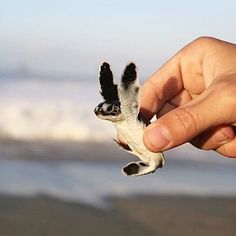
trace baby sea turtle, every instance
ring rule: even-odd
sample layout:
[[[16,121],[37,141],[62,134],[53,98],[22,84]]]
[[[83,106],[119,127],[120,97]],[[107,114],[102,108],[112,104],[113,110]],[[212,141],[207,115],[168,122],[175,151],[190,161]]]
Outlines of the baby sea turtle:
[[[165,162],[163,154],[150,152],[143,143],[143,135],[144,129],[147,125],[139,111],[139,86],[137,82],[137,78],[136,67],[134,63],[127,64],[121,79],[121,84],[119,88],[113,82],[113,75],[108,63],[104,62],[101,67],[99,81],[100,79],[101,90],[101,94],[105,101],[97,105],[94,110],[97,117],[101,119],[111,121],[114,125],[117,131],[126,144],[116,141],[119,145],[127,151],[137,156],[141,161],[128,163],[123,169],[124,174],[131,176],[138,176],[153,173],[158,168],[162,167]]]

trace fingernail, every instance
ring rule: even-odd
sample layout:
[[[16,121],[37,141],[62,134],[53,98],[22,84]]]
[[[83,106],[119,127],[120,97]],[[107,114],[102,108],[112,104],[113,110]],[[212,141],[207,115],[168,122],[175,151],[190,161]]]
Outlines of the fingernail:
[[[161,150],[168,146],[169,143],[171,142],[169,137],[168,136],[168,130],[167,132],[166,128],[160,126],[149,130],[147,134],[148,141],[149,141],[151,145],[157,148],[159,149],[157,150]]]

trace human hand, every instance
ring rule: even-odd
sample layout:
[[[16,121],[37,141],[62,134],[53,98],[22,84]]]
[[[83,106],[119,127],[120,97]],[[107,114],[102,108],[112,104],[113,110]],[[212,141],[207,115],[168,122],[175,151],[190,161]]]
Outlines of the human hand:
[[[169,149],[187,142],[191,142],[196,147],[207,150],[214,150],[223,155],[230,157],[236,157],[236,138],[235,134],[236,118],[236,45],[216,39],[207,37],[202,37],[192,42],[181,50],[145,82],[141,90],[141,111],[150,119],[157,114],[158,119],[151,124],[145,129],[144,136],[144,143],[150,151],[157,152]]]

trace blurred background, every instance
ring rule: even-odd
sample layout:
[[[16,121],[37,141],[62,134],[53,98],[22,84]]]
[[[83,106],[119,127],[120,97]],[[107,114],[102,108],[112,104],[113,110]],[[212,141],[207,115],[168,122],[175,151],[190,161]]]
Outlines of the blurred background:
[[[137,63],[139,76],[142,82],[146,79],[167,60],[185,45],[200,36],[211,36],[236,43],[235,15],[236,2],[232,0],[220,1],[213,0],[185,1],[153,1],[96,0],[92,1],[60,0],[27,0],[23,1],[9,0],[0,0],[0,198],[0,235],[163,235],[236,235],[236,160],[223,158],[213,152],[200,151],[187,144],[166,152],[166,167],[151,175],[137,178],[124,177],[121,173],[122,167],[134,158],[118,148],[112,141],[116,134],[112,124],[97,119],[93,113],[94,107],[102,100],[99,94],[98,73],[100,64],[104,61],[110,62],[117,82],[126,64],[131,61]]]

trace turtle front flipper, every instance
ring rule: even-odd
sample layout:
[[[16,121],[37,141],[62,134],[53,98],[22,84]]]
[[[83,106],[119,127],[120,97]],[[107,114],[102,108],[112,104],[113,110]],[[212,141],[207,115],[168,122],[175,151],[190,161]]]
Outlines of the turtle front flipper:
[[[137,83],[137,76],[136,67],[134,63],[129,63],[131,64],[127,65],[122,76],[121,83],[121,85],[118,92],[121,105],[121,110],[124,115],[127,122],[136,122],[136,121],[138,117],[139,109],[139,86]]]
[[[148,163],[142,161],[136,162],[131,162],[126,165],[123,169],[123,173],[128,176],[139,176],[144,175],[155,172],[155,171],[157,168],[161,168],[164,164],[164,158],[161,162],[161,164],[159,161],[155,161],[153,160]]]
[[[108,63],[104,62],[101,66],[100,70],[100,74],[99,79],[101,88],[101,92],[100,92],[103,97],[105,101],[110,102],[119,101],[117,86],[113,81],[113,76],[112,72]]]
[[[105,101],[104,101],[100,103],[95,107],[94,112],[98,118],[105,120],[107,120],[113,122],[117,122],[123,119],[120,108],[120,104],[118,95],[118,91],[117,86],[113,81],[113,76],[112,72],[108,63],[105,62],[101,65],[99,79],[100,82],[101,92],[100,92]]]

